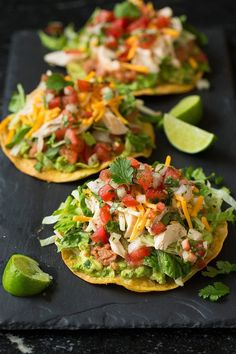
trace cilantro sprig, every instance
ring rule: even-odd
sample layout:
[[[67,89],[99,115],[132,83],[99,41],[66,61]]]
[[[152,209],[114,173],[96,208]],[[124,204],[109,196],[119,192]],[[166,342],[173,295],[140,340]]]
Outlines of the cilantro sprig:
[[[203,298],[203,299],[207,299],[213,302],[214,302],[227,295],[230,293],[230,288],[226,285],[221,282],[215,282],[211,285],[209,285],[205,287],[199,291],[199,296]]]
[[[111,177],[114,182],[120,184],[132,184],[134,169],[132,168],[129,160],[124,158],[118,157],[111,165],[110,167]]]
[[[213,278],[221,274],[228,274],[232,272],[236,272],[236,265],[235,263],[231,263],[227,261],[217,261],[216,266],[217,268],[210,266],[209,266],[205,269],[207,270],[202,272],[202,275],[206,277],[210,277]]]
[[[63,76],[62,75],[57,73],[53,73],[53,74],[49,76],[46,82],[47,89],[51,89],[57,91],[57,92],[61,91],[64,87],[68,86],[72,86],[74,85],[73,82],[65,80]]]

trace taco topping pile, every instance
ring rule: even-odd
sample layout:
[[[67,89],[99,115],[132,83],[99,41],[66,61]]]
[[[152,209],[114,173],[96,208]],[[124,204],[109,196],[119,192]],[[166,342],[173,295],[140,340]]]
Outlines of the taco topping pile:
[[[225,190],[213,188],[201,169],[181,171],[170,165],[170,157],[166,157],[166,164],[156,163],[152,166],[140,162],[133,158],[124,158],[118,157],[111,165],[109,169],[102,170],[96,180],[88,182],[76,189],[72,193],[53,215],[45,218],[43,224],[50,224],[55,223],[55,235],[43,241],[44,244],[55,242],[65,261],[73,272],[87,276],[86,280],[91,282],[112,283],[119,279],[119,284],[126,286],[126,281],[130,279],[129,288],[132,289],[132,281],[139,279],[152,281],[154,285],[175,283],[182,286],[184,279],[193,272],[203,268],[221,249],[225,235],[216,234],[219,226],[234,219],[233,209],[236,208],[236,203]],[[233,206],[222,212],[221,208],[223,200]],[[217,253],[212,256],[212,249],[217,249]],[[148,291],[148,288],[140,291]]]
[[[135,91],[156,87],[167,83],[174,84],[190,84],[196,81],[196,77],[209,69],[207,57],[197,44],[196,35],[186,29],[181,18],[173,16],[172,8],[166,7],[156,11],[152,4],[139,1],[125,1],[116,5],[112,11],[97,9],[83,28],[77,34],[69,25],[58,37],[58,31],[53,30],[56,24],[49,25],[45,32],[41,32],[41,39],[44,45],[52,49],[52,43],[56,44],[54,48],[63,49],[49,54],[45,58],[49,63],[61,66],[65,66],[71,63],[68,67],[69,72],[78,77],[94,70],[99,78],[112,80],[117,83],[128,85],[129,89]]]
[[[111,85],[98,83],[93,79],[94,73],[90,74],[87,80],[78,80],[74,83],[67,77],[55,73],[42,76],[41,85],[27,97],[19,110],[14,99],[10,107],[18,111],[5,119],[1,125],[1,134],[5,133],[2,143],[10,156],[26,159],[35,159],[34,167],[38,172],[50,170],[56,170],[69,173],[79,169],[84,169],[92,167],[97,167],[123,153],[129,155],[135,154],[139,155],[153,147],[151,136],[145,133],[145,125],[142,121],[142,102],[137,103],[132,95],[120,96]]]

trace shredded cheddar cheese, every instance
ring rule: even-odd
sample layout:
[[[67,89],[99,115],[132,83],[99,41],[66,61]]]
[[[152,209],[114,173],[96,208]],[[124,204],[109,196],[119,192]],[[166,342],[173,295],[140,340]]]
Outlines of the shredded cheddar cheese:
[[[169,154],[166,158],[165,162],[165,166],[167,167],[170,166],[171,162],[171,157]]]
[[[194,206],[192,211],[191,214],[192,217],[196,217],[199,212],[201,209],[204,201],[204,197],[203,196],[199,196],[197,201]]]
[[[181,196],[176,196],[176,199],[179,200],[180,203],[185,217],[187,221],[189,228],[193,228],[193,227],[190,215],[187,207],[187,203],[185,199]]]
[[[82,215],[77,215],[73,217],[73,221],[84,222],[90,221],[92,218],[93,217],[89,217]]]
[[[162,29],[162,33],[163,33],[170,36],[175,38],[179,37],[180,33],[180,32],[174,29],[170,28],[164,28]]]
[[[206,217],[204,215],[201,219],[201,221],[204,225],[207,231],[211,232],[212,230],[211,226],[210,226]]]
[[[121,67],[126,68],[124,69],[132,70],[137,72],[144,73],[144,74],[149,73],[149,69],[147,67],[139,65],[136,65],[128,63],[120,63]]]
[[[191,57],[188,59],[190,66],[194,69],[195,69],[199,66],[198,65],[196,61],[193,57]]]

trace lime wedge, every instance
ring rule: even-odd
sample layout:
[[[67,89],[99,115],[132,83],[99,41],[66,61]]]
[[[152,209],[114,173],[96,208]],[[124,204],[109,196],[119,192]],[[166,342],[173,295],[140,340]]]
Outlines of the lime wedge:
[[[215,135],[199,128],[182,121],[176,118],[169,114],[165,114],[164,119],[164,130],[167,137],[170,143],[176,148],[181,151],[192,154],[200,152],[204,150],[210,146],[214,141],[217,137]]]
[[[37,262],[31,258],[23,255],[17,254],[13,254],[9,260],[4,270],[2,280],[3,288],[8,292],[13,295],[18,296],[29,296],[38,294],[44,290],[51,283],[52,277],[48,274],[43,272],[39,267]]]
[[[188,123],[191,124],[195,125],[201,120],[203,112],[203,106],[202,101],[200,96],[196,95],[193,95],[186,97],[180,101],[177,105],[173,107],[169,113],[175,117]]]

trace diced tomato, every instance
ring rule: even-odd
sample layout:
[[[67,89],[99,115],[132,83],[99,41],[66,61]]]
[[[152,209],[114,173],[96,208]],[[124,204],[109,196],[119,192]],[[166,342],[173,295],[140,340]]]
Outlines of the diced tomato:
[[[125,196],[122,199],[122,203],[127,207],[136,207],[138,204],[137,200],[134,198],[129,194]]]
[[[204,249],[198,249],[196,253],[198,256],[203,257],[204,257],[204,256],[206,252],[206,250]]]
[[[100,242],[105,244],[106,243],[108,242],[108,236],[106,231],[104,227],[102,227],[104,226],[100,227],[92,234],[91,238],[93,242],[98,243]]]
[[[111,37],[107,39],[105,43],[106,46],[111,49],[116,49],[118,45],[118,41],[113,37]]]
[[[63,24],[61,22],[57,21],[53,21],[52,23],[51,21],[45,29],[45,32],[52,36],[57,36],[63,33]]]
[[[190,249],[190,244],[188,239],[184,239],[182,242],[182,247],[185,251],[189,251]]]
[[[74,93],[75,93],[75,91],[73,87],[71,86],[66,86],[64,89],[64,94],[66,95],[70,95]]]
[[[116,198],[116,194],[115,189],[108,184],[105,185],[99,189],[99,195],[102,199],[102,200],[106,202],[111,201],[112,201]]]
[[[88,163],[88,160],[93,153],[93,149],[92,147],[85,144],[84,143],[84,148],[82,152],[81,153],[82,158],[85,163]]]
[[[197,265],[198,269],[202,269],[206,267],[207,264],[206,263],[203,259],[198,259],[196,263],[196,267]]]
[[[153,182],[153,178],[151,168],[150,170],[149,166],[145,165],[145,169],[140,171],[138,171],[137,176],[137,183],[142,186],[144,190],[146,190],[151,187],[151,186]]]
[[[84,141],[78,137],[77,132],[77,130],[72,128],[67,128],[65,134],[65,139],[67,139],[72,143],[70,144],[78,146],[78,150],[80,153],[83,149],[84,145]]]
[[[156,205],[156,208],[158,212],[160,212],[164,211],[165,207],[166,207],[164,203],[160,202],[159,201]]]
[[[82,92],[89,92],[91,89],[91,83],[85,80],[77,80],[77,85],[78,89]]]
[[[109,182],[111,178],[111,174],[109,170],[110,169],[105,169],[101,171],[99,175],[99,178],[104,181],[107,182]]]
[[[109,161],[111,158],[111,147],[108,145],[104,143],[97,143],[95,146],[94,150],[96,154],[98,159],[103,162]]]
[[[164,190],[159,188],[160,189],[149,188],[147,189],[145,194],[147,199],[156,200],[156,199],[160,200],[164,200],[166,198],[166,194]]]
[[[117,143],[119,144],[115,144],[114,143],[113,150],[116,155],[120,155],[124,150],[124,144],[122,143]]]
[[[36,142],[34,145],[33,143],[33,145],[29,151],[29,156],[32,158],[36,156],[34,155],[36,155],[38,151]]]
[[[105,225],[110,221],[112,220],[112,217],[110,213],[110,209],[109,205],[105,204],[100,210],[100,216],[101,222]]]
[[[132,22],[127,28],[127,32],[131,32],[137,29],[145,29],[147,26],[149,22],[149,18],[144,16],[145,17],[142,17]]]
[[[62,97],[62,102],[65,107],[68,104],[77,104],[78,102],[78,96],[76,92],[74,92],[70,94]]]
[[[181,46],[180,45],[175,48],[175,53],[178,60],[182,62],[187,60],[189,58],[189,54],[188,49],[187,47]]]
[[[51,99],[48,104],[48,108],[51,109],[55,109],[53,108],[60,107],[61,105],[61,97],[55,97]]]
[[[100,23],[104,23],[113,21],[115,17],[114,16],[113,12],[112,11],[104,10],[100,10],[96,17],[95,18],[95,22],[96,24]]]
[[[138,262],[142,261],[145,257],[150,255],[150,248],[146,247],[147,246],[143,246],[139,248],[132,252],[128,255],[128,260],[132,263],[136,264]]]
[[[59,128],[59,129],[55,131],[56,140],[57,140],[59,141],[63,139],[65,134],[66,128]]]
[[[139,43],[139,47],[143,48],[144,49],[148,49],[152,46],[155,41],[157,37],[156,35],[149,34],[145,34],[140,38]]]
[[[169,26],[170,24],[170,18],[164,16],[160,16],[154,20],[153,21],[153,22],[158,29],[164,28]]]
[[[127,61],[130,48],[126,48],[118,57],[119,61],[123,61],[121,62],[126,61]]]
[[[180,178],[181,174],[182,173],[178,170],[172,167],[168,167],[166,172],[165,175],[165,179],[170,176],[171,177],[176,180]]]
[[[121,19],[117,19],[114,21],[112,23],[106,30],[106,34],[109,36],[111,36],[117,38],[121,37],[121,36],[124,32],[126,25],[127,27],[128,21],[128,20],[124,18],[119,18]]]
[[[86,118],[90,118],[93,114],[93,113],[88,111],[84,111],[83,113],[83,117]]]
[[[194,55],[193,58],[194,56],[194,58],[197,62],[208,63],[208,59],[206,55],[201,51],[199,49],[199,53]]]
[[[166,230],[166,226],[161,222],[156,222],[158,223],[154,223],[151,228],[152,232],[156,235],[158,235]]]
[[[78,151],[77,151],[70,147],[64,146],[59,150],[60,155],[65,157],[70,164],[73,164],[77,162],[79,155]]]
[[[132,167],[136,169],[139,168],[140,164],[139,161],[131,157],[129,157],[128,160],[129,160]]]

